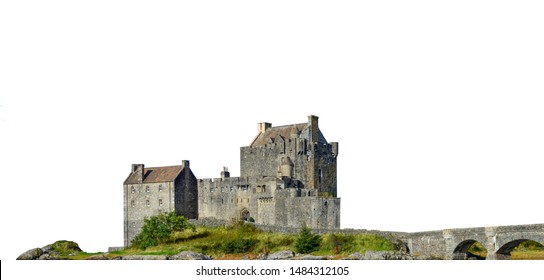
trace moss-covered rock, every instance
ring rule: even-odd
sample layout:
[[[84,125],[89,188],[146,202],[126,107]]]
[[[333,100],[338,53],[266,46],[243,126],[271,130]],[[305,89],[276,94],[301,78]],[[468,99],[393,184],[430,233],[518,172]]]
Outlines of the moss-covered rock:
[[[43,253],[42,249],[40,248],[33,248],[35,249],[31,249],[21,254],[17,259],[18,260],[35,260],[39,258]]]
[[[83,252],[82,251],[77,243],[72,241],[61,240],[42,248],[42,249],[51,255],[58,255],[56,254],[63,256],[74,255],[78,253]]]

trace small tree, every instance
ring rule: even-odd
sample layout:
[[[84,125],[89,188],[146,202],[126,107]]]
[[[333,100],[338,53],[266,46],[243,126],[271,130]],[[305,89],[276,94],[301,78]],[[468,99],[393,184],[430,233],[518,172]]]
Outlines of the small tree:
[[[310,253],[310,252],[318,250],[320,248],[321,238],[319,235],[312,233],[310,229],[304,224],[300,232],[298,237],[295,242],[295,248],[298,253]]]
[[[159,244],[167,242],[170,237],[171,237],[172,233],[182,231],[188,229],[195,229],[194,225],[190,224],[186,218],[178,215],[174,211],[166,213],[162,213],[148,218],[144,218],[144,224],[140,233],[136,236],[132,242],[133,245],[138,246],[143,250],[149,247],[155,246]]]

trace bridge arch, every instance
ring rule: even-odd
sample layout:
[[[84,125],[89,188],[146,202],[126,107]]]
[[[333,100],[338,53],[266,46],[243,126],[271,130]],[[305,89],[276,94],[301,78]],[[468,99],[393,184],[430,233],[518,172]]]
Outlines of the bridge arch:
[[[497,250],[496,255],[496,259],[512,259],[511,254],[512,250],[519,246],[522,243],[528,241],[533,241],[539,243],[540,245],[544,245],[541,240],[540,242],[535,240],[529,239],[515,239],[503,245]]]
[[[482,253],[486,255],[487,255],[487,251],[488,250],[484,244],[486,244],[482,242],[474,239],[468,239],[459,243],[455,248],[453,252],[453,258],[456,259],[464,259],[468,258],[481,259],[486,259],[485,257],[469,252],[469,250],[474,244],[479,243],[486,251]]]

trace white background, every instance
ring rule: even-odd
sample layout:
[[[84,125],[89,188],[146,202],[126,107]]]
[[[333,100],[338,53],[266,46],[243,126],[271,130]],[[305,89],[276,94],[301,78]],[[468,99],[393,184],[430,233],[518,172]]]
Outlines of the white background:
[[[198,178],[218,177],[223,166],[228,166],[232,176],[239,176],[239,147],[248,145],[257,132],[257,122],[271,122],[274,126],[306,122],[309,114],[319,115],[320,127],[327,140],[341,143],[338,164],[338,195],[342,198],[341,227],[404,231],[418,231],[448,228],[543,223],[544,123],[544,6],[538,1],[3,1],[0,5],[0,173],[2,226],[0,258],[13,274],[27,265],[12,262],[23,251],[62,239],[75,240],[85,252],[106,251],[108,246],[122,246],[122,184],[134,162],[152,166],[177,165],[186,158]]]

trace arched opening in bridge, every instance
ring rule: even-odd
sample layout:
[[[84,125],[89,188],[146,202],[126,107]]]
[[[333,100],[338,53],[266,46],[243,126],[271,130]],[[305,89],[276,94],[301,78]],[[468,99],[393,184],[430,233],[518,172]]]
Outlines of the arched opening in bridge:
[[[453,259],[457,259],[466,260],[464,259],[473,260],[485,260],[487,255],[487,250],[483,244],[475,240],[466,240],[457,245],[454,251]]]
[[[536,259],[540,260],[544,259],[544,245],[538,242],[532,240],[524,239],[517,239],[519,240],[514,240],[505,244],[497,251],[496,256],[497,259],[514,259],[523,260]]]

